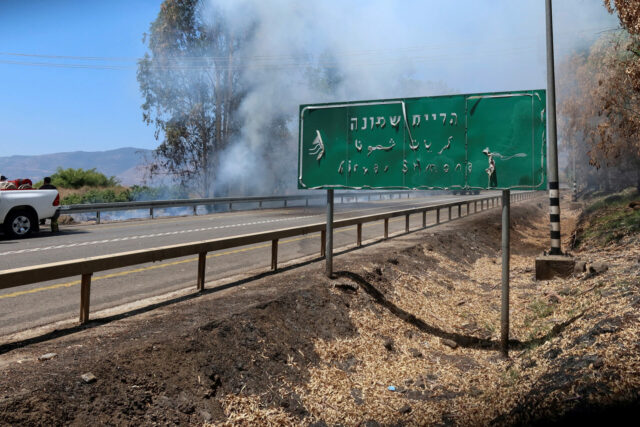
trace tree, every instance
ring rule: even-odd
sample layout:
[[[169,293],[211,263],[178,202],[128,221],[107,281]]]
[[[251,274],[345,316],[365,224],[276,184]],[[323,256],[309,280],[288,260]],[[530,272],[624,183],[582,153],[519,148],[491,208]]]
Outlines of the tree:
[[[55,173],[51,175],[52,183],[56,186],[62,188],[72,188],[77,189],[83,187],[113,187],[119,185],[119,180],[114,176],[108,177],[98,171],[94,168],[86,170],[80,168],[76,169],[72,168],[63,169],[62,167],[58,167]],[[36,185],[38,188],[39,184]]]
[[[634,174],[640,192],[640,141],[637,137],[640,126],[640,94],[631,83],[627,68],[636,60],[633,51],[637,38],[623,31],[615,34],[605,35],[592,46],[588,53],[575,56],[561,66],[562,80],[567,83],[560,87],[560,110],[562,123],[561,130],[564,143],[578,162],[578,172],[581,176],[581,183],[602,183],[605,189],[610,189],[616,179],[624,183],[629,181],[626,176],[630,172]],[[589,164],[602,172],[598,174],[586,166],[584,154],[588,156]]]
[[[221,19],[208,10],[207,16],[213,16],[213,22],[204,21],[203,4],[200,0],[165,0],[155,21],[151,23],[149,33],[144,35],[143,42],[147,43],[149,51],[138,63],[138,82],[145,101],[142,106],[144,123],[155,126],[155,138],[162,141],[155,151],[148,171],[150,175],[169,174],[185,186],[193,189],[202,197],[214,196],[214,186],[220,153],[229,143],[239,126],[233,119],[242,97],[234,55],[242,41],[228,30]]]
[[[603,0],[605,6],[610,13],[613,13],[617,11],[621,24],[628,30],[630,34],[636,35],[640,35],[640,0]]]

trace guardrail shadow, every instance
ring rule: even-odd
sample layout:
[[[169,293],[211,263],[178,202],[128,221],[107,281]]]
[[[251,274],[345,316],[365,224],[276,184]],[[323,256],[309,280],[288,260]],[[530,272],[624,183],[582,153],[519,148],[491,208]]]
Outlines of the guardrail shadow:
[[[426,333],[444,339],[452,340],[462,347],[476,349],[501,351],[500,341],[470,336],[457,333],[444,331],[443,329],[430,325],[423,320],[408,312],[400,308],[387,299],[377,288],[359,274],[348,271],[338,271],[333,273],[335,277],[344,277],[359,285],[365,292],[373,298],[375,302],[385,308],[398,318]],[[560,334],[570,325],[583,316],[585,312],[583,312],[562,323],[554,326],[548,333],[541,337],[532,339],[528,341],[524,341],[509,339],[509,345],[510,349],[515,350],[520,350],[539,345]]]

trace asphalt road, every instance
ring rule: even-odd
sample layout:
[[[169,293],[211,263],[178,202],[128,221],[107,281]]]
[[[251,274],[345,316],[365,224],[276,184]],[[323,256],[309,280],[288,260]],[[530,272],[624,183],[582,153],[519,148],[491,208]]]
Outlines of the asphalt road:
[[[206,215],[127,221],[107,224],[62,226],[60,233],[54,235],[46,230],[31,238],[11,241],[0,235],[0,270],[87,257],[278,229],[322,222],[326,219],[325,206],[293,206],[289,208],[231,212]],[[195,288],[197,257],[188,257],[98,273],[92,277],[91,300],[91,312],[190,287]],[[79,310],[79,277],[0,290],[0,336],[65,319],[77,318]],[[243,273],[266,271],[270,268],[271,244],[267,243],[208,253],[206,277],[208,281]],[[413,207],[473,199],[488,196],[484,194],[480,196],[453,196],[449,195],[340,204],[335,204],[335,218],[340,219]],[[320,253],[320,235],[316,233],[283,240],[279,243],[278,260],[283,262]],[[356,226],[335,230],[334,247],[338,248],[356,244]],[[365,224],[363,228],[363,240],[379,238],[383,235],[383,226],[382,222]],[[390,233],[402,232],[404,228],[404,217],[390,221]],[[422,224],[421,214],[411,217],[411,229],[419,228]],[[435,223],[435,214],[431,213],[427,223]],[[457,210],[453,209],[453,217],[457,217]]]

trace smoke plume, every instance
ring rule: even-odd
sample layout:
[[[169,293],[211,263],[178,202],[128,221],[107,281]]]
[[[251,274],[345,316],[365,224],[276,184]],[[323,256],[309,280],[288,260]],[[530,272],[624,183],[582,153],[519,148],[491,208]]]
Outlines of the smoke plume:
[[[223,24],[234,35],[245,37],[239,52],[235,52],[243,85],[247,91],[240,107],[241,132],[222,156],[216,179],[228,185],[230,195],[280,193],[296,191],[298,106],[305,103],[440,95],[444,94],[545,88],[546,83],[544,3],[539,1],[481,1],[431,2],[417,1],[395,2],[383,0],[358,1],[234,0],[206,0],[202,9],[203,19],[213,26]],[[615,18],[608,15],[599,0],[570,0],[555,3],[556,54],[563,56],[590,45],[600,29],[617,26]],[[273,133],[273,123],[280,121],[285,131]]]

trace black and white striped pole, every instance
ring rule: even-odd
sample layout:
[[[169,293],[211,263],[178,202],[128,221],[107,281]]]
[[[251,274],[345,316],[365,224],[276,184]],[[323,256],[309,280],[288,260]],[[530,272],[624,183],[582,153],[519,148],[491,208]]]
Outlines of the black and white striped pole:
[[[554,59],[553,38],[552,7],[551,0],[546,0],[546,32],[547,54],[547,108],[548,130],[548,178],[550,205],[550,232],[551,242],[550,255],[561,255],[560,209],[558,167],[557,144],[556,110],[555,93]]]

